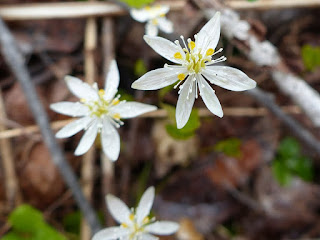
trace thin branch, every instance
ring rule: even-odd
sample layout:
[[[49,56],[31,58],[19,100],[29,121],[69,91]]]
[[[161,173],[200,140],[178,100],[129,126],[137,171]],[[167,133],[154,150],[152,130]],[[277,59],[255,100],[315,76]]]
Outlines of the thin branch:
[[[241,10],[266,10],[270,9],[295,8],[302,8],[319,7],[320,5],[320,1],[318,0],[289,0],[291,1],[285,0],[275,0],[277,1],[264,0],[256,1],[254,2],[246,0],[226,0],[225,2],[227,6],[228,6],[234,9]]]
[[[223,107],[224,116],[239,117],[259,117],[264,116],[268,114],[268,109],[261,107],[256,108],[248,107]],[[39,127],[36,125],[31,125],[23,128],[16,128],[0,132],[0,139],[17,137],[23,135],[28,135],[36,133],[39,131]],[[164,118],[168,116],[167,112],[163,108],[155,111],[141,115],[136,117],[149,118]],[[69,119],[63,120],[55,121],[51,123],[51,127],[53,130],[57,130],[63,127],[75,119]],[[289,114],[301,114],[300,108],[296,106],[285,106],[280,109]],[[199,117],[211,117],[214,115],[210,111],[204,108],[198,109]]]
[[[25,94],[30,108],[37,123],[40,127],[44,142],[45,142],[50,152],[52,159],[59,169],[62,176],[72,192],[78,205],[89,223],[94,233],[101,228],[95,213],[92,207],[85,198],[71,167],[65,159],[64,155],[53,134],[49,124],[47,115],[40,101],[23,60],[23,57],[19,51],[15,40],[9,31],[9,30],[1,18],[0,19],[0,39],[2,54],[13,74],[20,83]]]
[[[102,16],[117,16],[126,15],[127,13],[126,9],[122,7],[117,4],[108,2],[100,2],[74,2],[40,3],[35,3],[7,5],[1,5],[0,12],[0,17],[7,21],[37,20],[48,19],[57,19],[78,18],[82,18]],[[165,4],[169,5],[172,10],[178,10],[182,9],[185,5],[186,0],[180,0],[178,1],[165,1]]]

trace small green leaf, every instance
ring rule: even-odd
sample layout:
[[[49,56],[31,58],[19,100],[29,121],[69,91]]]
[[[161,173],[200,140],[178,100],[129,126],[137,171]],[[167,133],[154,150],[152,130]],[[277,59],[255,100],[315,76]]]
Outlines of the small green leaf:
[[[282,186],[286,186],[290,184],[293,176],[292,176],[291,172],[287,169],[284,163],[280,161],[274,161],[272,165],[272,170],[273,174],[276,179]]]
[[[63,224],[64,228],[67,232],[76,234],[80,234],[80,230],[81,222],[82,215],[80,211],[76,211],[70,213],[65,216],[64,216],[63,220]]]
[[[147,72],[147,68],[143,60],[144,59],[139,59],[135,62],[134,69],[134,74],[139,77],[143,75]]]
[[[299,143],[296,139],[289,137],[285,138],[280,142],[278,149],[278,154],[283,158],[289,158],[297,156],[300,154],[300,147]]]
[[[136,8],[140,8],[145,5],[150,4],[155,1],[153,0],[119,0],[125,3],[131,7]]]
[[[215,151],[222,152],[226,155],[232,157],[241,157],[241,150],[240,148],[241,144],[241,140],[237,138],[231,138],[224,140],[217,143],[214,148]]]
[[[314,71],[315,69],[316,68],[320,66],[320,47],[314,47],[310,45],[304,45],[301,50],[302,59],[306,70],[310,71]]]

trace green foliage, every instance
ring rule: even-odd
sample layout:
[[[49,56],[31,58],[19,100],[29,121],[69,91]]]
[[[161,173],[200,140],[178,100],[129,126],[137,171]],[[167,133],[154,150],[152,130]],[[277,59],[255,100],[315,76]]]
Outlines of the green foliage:
[[[320,66],[320,47],[314,47],[310,45],[304,45],[301,50],[302,59],[306,70],[311,71],[315,70],[316,68]]]
[[[0,239],[2,240],[44,240],[42,239],[51,240],[66,240],[66,238],[61,234],[45,222],[42,213],[29,205],[21,205],[15,209],[9,216],[8,220],[12,227],[12,231],[7,234]]]
[[[226,155],[232,157],[241,157],[241,150],[240,148],[241,144],[241,140],[237,138],[231,138],[224,140],[220,141],[214,146],[214,150],[219,152],[223,152]]]
[[[135,62],[134,69],[134,74],[139,77],[146,73],[147,72],[147,68],[144,61],[142,60],[144,59],[139,59]]]
[[[77,236],[80,232],[81,221],[82,215],[80,211],[75,211],[70,213],[65,216],[64,215],[63,221],[63,225],[65,230],[70,233],[77,234]]]
[[[198,111],[197,109],[193,109],[191,113],[190,117],[186,125],[181,129],[177,129],[176,125],[175,114],[175,109],[172,105],[162,104],[162,108],[164,108],[168,113],[168,117],[169,119],[172,123],[166,125],[166,129],[168,134],[173,138],[179,140],[185,140],[195,135],[195,131],[200,127],[200,120],[199,116]]]
[[[136,8],[140,8],[145,5],[150,4],[155,1],[153,0],[120,0],[120,1],[125,3],[131,7]]]
[[[272,171],[274,176],[280,184],[284,186],[290,184],[293,177],[297,176],[306,181],[311,181],[313,178],[313,168],[311,159],[306,157],[301,154],[300,147],[299,143],[293,138],[284,138],[279,145],[276,157],[272,163]]]
[[[248,0],[246,1],[253,2],[258,1],[256,0]]]

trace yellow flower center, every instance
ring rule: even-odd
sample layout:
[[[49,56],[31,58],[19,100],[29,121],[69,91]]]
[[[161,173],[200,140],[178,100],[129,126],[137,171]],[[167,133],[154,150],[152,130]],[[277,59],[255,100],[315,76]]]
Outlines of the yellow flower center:
[[[104,97],[105,93],[106,92],[102,89],[101,88],[98,92],[99,99],[95,100],[80,99],[80,102],[84,104],[84,105],[88,107],[91,113],[91,116],[96,116],[100,118],[109,113],[109,108],[112,106],[114,106],[120,103],[120,100],[117,98],[113,99],[111,102],[107,100],[106,101]],[[116,120],[120,120],[120,114],[116,113],[110,116]]]
[[[143,219],[141,223],[138,223],[136,218],[134,214],[130,214],[129,217],[130,224],[126,223],[122,223],[121,226],[121,227],[125,228],[129,228],[130,230],[129,239],[132,240],[137,240],[137,237],[139,233],[141,233],[145,231],[145,226],[151,223],[153,220],[151,219],[147,216]]]

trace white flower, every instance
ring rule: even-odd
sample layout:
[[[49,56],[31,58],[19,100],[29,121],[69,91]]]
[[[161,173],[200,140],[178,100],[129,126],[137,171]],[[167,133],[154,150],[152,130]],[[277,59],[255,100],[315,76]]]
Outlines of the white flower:
[[[158,29],[166,33],[172,33],[173,31],[173,26],[172,22],[165,17],[166,13],[170,10],[169,6],[163,5],[156,5],[154,6],[147,6],[141,9],[132,9],[131,8],[130,13],[133,19],[140,22],[147,22],[145,28],[146,35],[153,36],[157,36],[158,34]]]
[[[115,97],[119,83],[119,74],[116,62],[114,59],[110,64],[110,68],[106,78],[105,89],[98,89],[96,83],[92,86],[74,77],[68,76],[65,77],[66,84],[71,92],[81,100],[78,102],[62,102],[51,104],[50,108],[59,113],[74,117],[80,117],[80,118],[68,124],[55,134],[57,138],[66,138],[74,135],[84,129],[85,132],[81,139],[79,144],[75,151],[75,155],[81,155],[87,152],[94,142],[98,133],[100,133],[103,152],[113,161],[117,160],[120,152],[120,138],[116,129],[123,125],[122,119],[132,118],[145,113],[156,110],[155,106],[134,102],[119,101],[120,94]]]
[[[156,90],[172,84],[179,80],[178,84],[173,88],[177,88],[180,84],[179,96],[176,111],[176,116],[177,126],[180,130],[187,123],[195,100],[198,96],[198,89],[205,104],[212,113],[220,117],[223,117],[223,111],[214,90],[210,86],[207,81],[229,90],[240,91],[251,89],[255,87],[256,83],[240,70],[234,68],[223,66],[212,66],[213,64],[227,60],[224,56],[218,58],[213,61],[212,56],[222,51],[222,48],[215,52],[215,49],[219,40],[220,32],[220,15],[219,11],[195,36],[195,41],[188,39],[186,43],[181,35],[184,46],[183,49],[177,39],[174,43],[161,37],[156,37],[144,36],[145,41],[159,54],[169,60],[180,65],[169,65],[165,64],[164,68],[154,70],[147,73],[133,83],[132,87],[136,89],[147,90]]]
[[[106,200],[107,206],[111,214],[116,221],[121,224],[120,226],[107,228],[100,231],[94,235],[92,240],[113,240],[117,239],[126,240],[155,240],[159,239],[151,234],[162,235],[169,235],[174,233],[178,230],[179,226],[177,223],[169,221],[155,221],[155,219],[148,216],[150,212],[153,203],[154,197],[154,187],[149,187],[142,196],[137,208],[131,210],[118,198],[112,195],[107,195]]]

